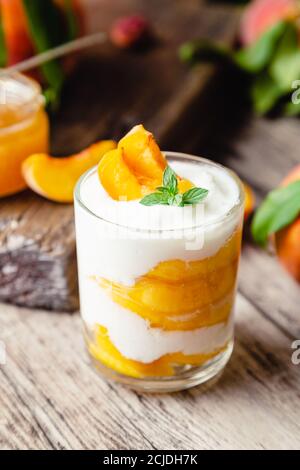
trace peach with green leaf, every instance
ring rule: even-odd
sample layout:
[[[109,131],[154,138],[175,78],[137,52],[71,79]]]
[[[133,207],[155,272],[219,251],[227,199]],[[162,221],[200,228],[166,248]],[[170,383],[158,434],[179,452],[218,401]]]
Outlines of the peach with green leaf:
[[[273,241],[278,258],[281,263],[292,276],[300,283],[300,164],[283,181],[280,187],[270,192],[259,208],[254,217],[252,225],[252,231],[254,238],[260,245],[265,246],[269,238]]]
[[[253,44],[258,39],[270,28],[276,24],[280,20],[294,19],[299,12],[299,6],[297,0],[253,0],[246,8],[242,17],[239,36],[242,43],[245,45]]]

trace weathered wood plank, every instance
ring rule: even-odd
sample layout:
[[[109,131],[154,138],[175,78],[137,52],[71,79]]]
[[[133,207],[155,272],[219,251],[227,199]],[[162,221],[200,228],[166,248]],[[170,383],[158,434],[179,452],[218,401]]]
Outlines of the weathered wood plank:
[[[198,389],[170,395],[140,395],[121,386],[102,380],[92,368],[88,366],[81,336],[79,317],[65,314],[49,314],[42,312],[34,312],[2,305],[0,312],[1,339],[5,341],[7,348],[7,364],[0,367],[0,406],[1,410],[0,427],[0,448],[33,448],[144,449],[157,449],[266,448],[299,448],[299,369],[291,363],[291,340],[266,318],[262,316],[245,298],[239,296],[237,307],[236,349],[224,375],[213,388]]]
[[[120,1],[112,2],[97,2],[91,10],[92,28],[107,29],[113,18],[121,14],[137,11],[144,12],[151,21],[158,36],[158,45],[144,54],[132,54],[118,51],[108,44],[94,49],[80,64],[66,85],[60,110],[52,120],[52,147],[54,154],[60,155],[73,153],[102,138],[118,138],[134,124],[144,122],[162,141],[177,124],[196,97],[201,94],[213,72],[211,66],[190,70],[179,62],[177,49],[180,43],[198,34],[228,40],[232,37],[236,18],[228,7],[221,6],[209,7],[203,1],[193,0],[182,1],[166,0],[162,9],[160,0],[139,2],[132,0],[125,2]],[[0,201],[0,300],[26,306],[68,311],[75,310],[78,306],[73,209],[69,206],[59,206],[27,193]]]

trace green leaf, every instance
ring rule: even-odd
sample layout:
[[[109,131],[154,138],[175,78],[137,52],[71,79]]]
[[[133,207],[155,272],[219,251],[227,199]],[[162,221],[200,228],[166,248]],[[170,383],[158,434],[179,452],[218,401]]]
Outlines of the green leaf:
[[[155,189],[159,192],[165,192],[169,193],[169,189],[167,187],[161,186],[159,187],[158,187]]]
[[[174,204],[178,206],[184,206],[183,199],[183,195],[179,193],[174,197]]]
[[[300,114],[300,103],[294,103],[291,101],[290,101],[286,103],[284,107],[284,111],[287,116],[295,116]]]
[[[263,246],[267,243],[268,236],[287,226],[297,218],[300,212],[300,181],[299,180],[289,184],[288,186],[279,188],[270,192],[257,211],[254,216],[251,228],[254,239],[257,243]]]
[[[270,111],[276,103],[279,98],[281,97],[282,93],[276,82],[266,73],[268,72],[263,72],[255,78],[252,83],[250,92],[255,111],[259,114],[264,114]]]
[[[4,31],[3,26],[3,21],[2,16],[0,11],[0,67],[5,67],[7,63],[8,59],[8,53],[6,44]]]
[[[195,204],[199,202],[208,195],[208,190],[201,188],[193,188],[187,191],[183,194],[178,193],[178,183],[176,174],[168,165],[163,174],[163,185],[156,188],[157,192],[148,195],[141,199],[140,203],[144,205],[149,206],[160,204],[169,205],[181,206]]]
[[[232,61],[231,55],[231,51],[227,48],[221,45],[215,44],[209,41],[200,39],[201,40],[196,40],[187,42],[181,45],[179,49],[179,56],[182,61],[187,63],[194,64],[200,61],[205,62],[228,61]]]
[[[239,50],[233,54],[233,58],[236,64],[241,68],[251,73],[256,73],[262,70],[269,64],[279,39],[282,35],[287,27],[287,22],[278,22],[271,28],[266,31],[253,45]]]
[[[159,205],[167,205],[168,203],[168,198],[169,198],[168,194],[158,193],[151,193],[140,200],[140,203],[146,206]]]
[[[57,8],[52,0],[23,0],[24,8],[27,16],[29,29],[32,39],[37,51],[41,53],[67,41],[68,39],[66,30],[60,10]],[[56,96],[60,94],[64,79],[64,73],[62,67],[58,61],[50,61],[40,66],[49,85],[53,90],[52,94]]]
[[[167,188],[170,192],[170,193],[174,195],[177,194],[178,190],[178,183],[177,178],[175,172],[170,168],[172,167],[167,166],[163,174],[163,186]]]
[[[182,201],[184,205],[190,205],[199,203],[202,200],[208,195],[208,191],[207,189],[194,187],[185,192],[183,195]]]
[[[278,46],[272,59],[270,67],[270,74],[274,81],[276,81],[278,85],[283,92],[289,92],[292,88],[293,81],[300,78],[300,59],[299,38],[298,31],[295,24],[291,23],[287,23],[285,30],[279,41]]]
[[[64,0],[64,5],[66,16],[68,31],[69,40],[73,40],[78,36],[79,32],[79,27],[78,20],[73,7],[72,0]]]

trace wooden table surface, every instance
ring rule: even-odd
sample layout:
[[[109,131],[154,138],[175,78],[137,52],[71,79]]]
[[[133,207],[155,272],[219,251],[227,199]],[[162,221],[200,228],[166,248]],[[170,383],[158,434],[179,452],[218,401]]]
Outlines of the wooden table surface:
[[[293,365],[291,360],[293,339],[300,339],[300,288],[284,271],[272,255],[257,248],[253,243],[246,225],[245,230],[236,309],[236,341],[233,355],[223,375],[216,384],[169,395],[149,395],[141,394],[102,379],[89,364],[84,348],[79,315],[30,310],[2,304],[0,308],[0,339],[6,346],[6,363],[0,367],[0,449],[219,449],[273,449],[296,449],[300,447],[300,366]],[[242,98],[240,78],[222,72],[211,86],[208,103],[210,111],[197,106],[185,115],[176,135],[169,144],[169,148],[211,157],[236,170],[242,178],[252,185],[259,200],[269,189],[277,185],[285,173],[300,161],[299,151],[300,145],[299,119],[280,119],[254,118]]]

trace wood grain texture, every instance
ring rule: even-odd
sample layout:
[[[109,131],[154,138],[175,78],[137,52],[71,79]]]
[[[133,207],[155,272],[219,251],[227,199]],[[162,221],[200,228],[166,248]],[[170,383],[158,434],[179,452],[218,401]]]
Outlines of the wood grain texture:
[[[167,395],[142,395],[100,378],[94,370],[88,366],[81,336],[79,317],[65,314],[48,314],[43,312],[21,311],[15,307],[2,306],[0,314],[2,336],[7,348],[7,364],[0,368],[0,448],[5,449],[169,449],[256,448],[299,448],[299,369],[291,363],[291,340],[243,297],[239,296],[237,307],[236,347],[232,359],[223,376],[214,387]]]
[[[300,367],[291,363],[292,339],[300,339],[300,288],[279,265],[274,256],[254,246],[246,225],[240,275],[238,300],[236,308],[236,344],[232,358],[219,382],[212,387],[196,388],[186,392],[167,395],[142,395],[100,378],[94,369],[89,366],[83,343],[79,316],[22,309],[0,304],[0,340],[5,341],[7,352],[7,364],[0,367],[0,448],[7,449],[222,449],[299,449],[300,421],[299,403]],[[182,126],[173,125],[174,132],[167,130],[164,135],[170,149],[188,151],[215,159],[236,169],[241,176],[254,187],[258,200],[279,181],[292,166],[300,161],[298,149],[300,144],[299,123],[297,119],[257,119],[250,114],[247,100],[243,101],[242,79],[223,72],[218,78],[210,82],[211,92],[205,104],[205,97],[199,96],[182,116]]]
[[[92,50],[80,63],[65,87],[60,110],[52,119],[52,152],[56,155],[66,155],[76,152],[102,138],[119,138],[133,125],[142,122],[153,131],[162,144],[194,101],[202,92],[214,72],[212,67],[202,67],[190,70],[178,60],[178,45],[198,34],[228,41],[233,35],[236,17],[229,8],[222,6],[209,7],[199,0],[164,0],[162,8],[160,0],[143,1],[113,1],[89,2],[90,29],[107,30],[113,19],[120,15],[139,11],[145,14],[153,26],[157,39],[155,47],[143,54],[120,51],[108,44]],[[74,311],[78,306],[78,301],[73,218],[73,208],[52,203],[28,193],[0,201],[0,300],[26,306],[68,311]]]

